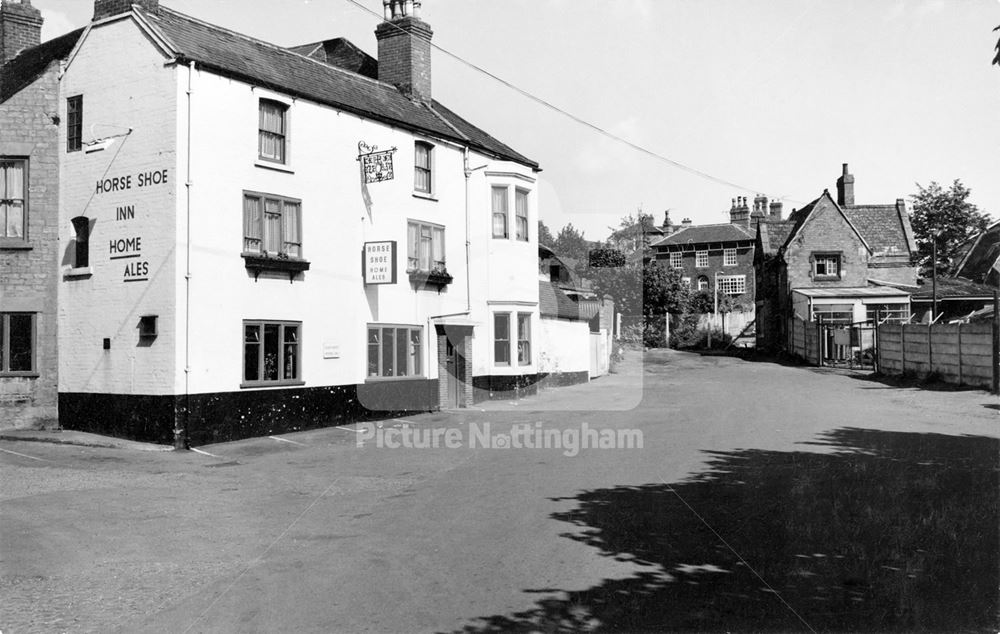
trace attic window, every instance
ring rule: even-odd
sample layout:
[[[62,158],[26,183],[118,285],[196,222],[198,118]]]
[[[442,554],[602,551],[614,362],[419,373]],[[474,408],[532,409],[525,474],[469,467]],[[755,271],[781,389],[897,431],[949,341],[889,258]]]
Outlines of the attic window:
[[[839,254],[815,254],[813,260],[813,273],[815,278],[839,278],[841,270],[841,259]]]

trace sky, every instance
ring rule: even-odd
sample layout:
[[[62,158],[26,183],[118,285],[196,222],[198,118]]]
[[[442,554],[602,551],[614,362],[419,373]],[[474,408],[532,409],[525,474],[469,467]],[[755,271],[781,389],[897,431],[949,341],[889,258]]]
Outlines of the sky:
[[[553,232],[570,222],[591,240],[604,239],[623,216],[642,210],[661,222],[667,209],[676,224],[687,217],[697,224],[727,222],[732,197],[761,194],[783,201],[787,213],[835,187],[843,163],[850,164],[858,203],[887,203],[916,194],[918,185],[959,180],[972,189],[971,202],[1000,219],[1000,67],[991,65],[1000,21],[1000,0],[424,0],[423,17],[434,29],[434,44],[593,126],[623,138],[649,153],[613,140],[537,102],[437,50],[432,59],[435,98],[539,164],[539,214]],[[374,56],[378,49],[373,32],[380,19],[345,0],[163,0],[164,5],[206,21],[286,47],[343,36]],[[92,15],[93,0],[32,0],[44,16],[43,40],[84,25]],[[725,184],[684,171],[678,163],[729,183]],[[380,0],[356,0],[381,15]]]

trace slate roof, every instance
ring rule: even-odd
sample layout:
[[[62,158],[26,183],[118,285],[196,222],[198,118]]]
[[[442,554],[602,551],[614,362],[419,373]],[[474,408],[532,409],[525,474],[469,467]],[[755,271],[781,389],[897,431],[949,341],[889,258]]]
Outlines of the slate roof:
[[[378,64],[377,60],[345,38],[335,38],[329,40],[289,48],[289,50],[343,69],[378,80]]]
[[[771,221],[763,222],[758,225],[761,237],[762,251],[766,254],[771,255],[777,252],[786,242],[791,232],[795,225],[792,221],[786,220],[784,221]]]
[[[466,144],[481,152],[537,169],[538,164],[515,151],[435,102],[429,106],[409,99],[395,87],[281,47],[210,24],[162,6],[157,14],[153,14],[136,7],[132,8],[168,42],[181,62],[193,61],[209,70],[293,96],[307,99],[364,117]]]
[[[655,242],[650,246],[662,248],[692,244],[700,244],[743,241],[754,240],[755,236],[747,228],[730,223],[692,226],[683,227],[677,231]]]
[[[541,317],[553,317],[578,321],[584,319],[581,315],[579,305],[567,296],[565,292],[550,282],[546,281],[539,281],[539,308]]]
[[[16,57],[0,68],[0,103],[4,102],[33,82],[55,61],[67,58],[85,29],[78,29],[22,52]]]
[[[858,205],[841,207],[844,212],[861,234],[874,252],[890,252],[894,250],[902,255],[917,251],[913,239],[913,233],[907,215],[900,213],[895,204],[887,205]]]

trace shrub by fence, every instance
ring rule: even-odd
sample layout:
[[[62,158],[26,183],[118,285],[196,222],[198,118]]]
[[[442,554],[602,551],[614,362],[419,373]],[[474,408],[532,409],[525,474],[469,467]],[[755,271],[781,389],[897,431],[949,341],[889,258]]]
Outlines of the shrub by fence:
[[[993,326],[989,323],[927,325],[923,324],[887,324],[878,327],[879,368],[882,373],[892,375],[913,375],[923,378],[933,374],[945,382],[963,385],[990,387],[993,375]]]

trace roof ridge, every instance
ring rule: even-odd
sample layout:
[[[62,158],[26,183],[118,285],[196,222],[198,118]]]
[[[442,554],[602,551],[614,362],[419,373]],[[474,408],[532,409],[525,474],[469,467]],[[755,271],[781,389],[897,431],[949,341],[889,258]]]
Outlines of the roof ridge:
[[[161,6],[161,11],[165,11],[175,16],[209,28],[224,32],[252,43],[264,46],[286,54],[294,56],[350,76],[369,82],[386,89],[398,92],[397,88],[391,85],[360,74],[296,52],[288,48],[211,23],[178,11],[169,7]]]

